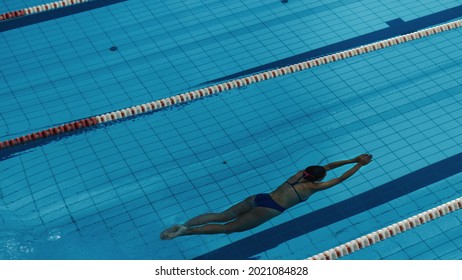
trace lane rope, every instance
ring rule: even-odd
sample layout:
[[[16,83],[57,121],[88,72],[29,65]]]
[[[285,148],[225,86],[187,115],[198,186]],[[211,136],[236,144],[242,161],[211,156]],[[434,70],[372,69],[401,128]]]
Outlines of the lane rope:
[[[175,105],[184,103],[229,90],[246,86],[255,83],[309,69],[337,61],[386,48],[443,32],[457,28],[462,27],[462,20],[457,20],[419,31],[399,36],[332,54],[324,56],[314,59],[280,68],[247,76],[185,93],[142,104],[96,116],[89,117],[78,121],[73,121],[41,131],[0,142],[0,149],[4,149],[10,147],[49,137],[90,127],[147,113],[163,109]],[[75,1],[86,1],[84,0],[64,0],[64,2]]]
[[[418,227],[418,226],[446,215],[462,208],[462,197],[451,201],[416,215],[363,236],[345,243],[341,245],[325,251],[316,255],[307,258],[307,260],[335,260],[372,245],[392,237],[398,234],[412,229]]]
[[[95,1],[93,0],[61,0],[63,1],[58,1],[30,7],[1,14],[0,15],[0,22],[6,20],[14,19],[20,17],[33,14],[49,11],[73,5]]]

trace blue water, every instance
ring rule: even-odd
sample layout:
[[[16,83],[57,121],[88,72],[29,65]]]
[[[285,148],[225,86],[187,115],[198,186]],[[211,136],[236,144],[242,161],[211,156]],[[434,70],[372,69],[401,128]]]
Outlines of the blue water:
[[[47,141],[0,152],[0,259],[303,259],[461,196],[461,109],[462,89],[459,82],[462,76],[461,29],[452,31],[241,88],[165,110]],[[10,22],[7,30],[0,33],[0,97],[0,142],[66,122],[108,112],[196,89],[209,81],[222,79],[237,73],[248,73],[263,65],[298,60],[301,54],[310,56],[374,39],[386,32],[402,32],[410,28],[408,22],[431,26],[434,22],[460,18],[457,1],[382,2],[372,1],[298,1],[262,3],[258,1],[172,1],[164,2],[129,0],[75,13],[55,19],[43,18],[31,25],[27,17]],[[364,152],[373,153],[375,161],[343,184],[318,194],[267,223],[247,232],[228,235],[195,236],[160,242],[158,233],[166,227],[207,211],[222,211],[252,194],[271,191],[296,171],[306,166],[353,157]],[[346,257],[352,259],[460,259],[461,214],[457,212]],[[0,6],[2,12],[23,7],[15,1],[4,1]],[[344,168],[331,173],[328,178],[342,174]]]

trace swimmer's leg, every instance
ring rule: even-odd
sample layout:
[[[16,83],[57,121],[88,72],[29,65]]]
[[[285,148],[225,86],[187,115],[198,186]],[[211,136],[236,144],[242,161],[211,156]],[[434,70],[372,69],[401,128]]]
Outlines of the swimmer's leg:
[[[220,213],[208,213],[200,215],[189,220],[183,225],[189,228],[214,222],[217,223],[222,223],[230,221],[235,219],[245,213],[251,210],[254,206],[254,196],[250,196],[241,202]]]
[[[179,228],[172,238],[180,236],[192,235],[205,234],[229,234],[235,232],[240,232],[248,230],[253,228],[281,214],[282,213],[274,209],[261,207],[256,207],[243,214],[236,219],[228,223],[224,224],[207,224],[202,226],[194,227],[187,227]]]
[[[209,213],[200,215],[189,220],[184,225],[175,225],[161,232],[160,237],[163,240],[169,240],[182,235],[201,234],[206,234],[223,233],[227,231],[226,225],[214,224],[204,225],[212,222],[219,223],[228,222],[239,218],[254,209],[254,200],[255,196],[250,196],[241,202],[220,213]]]

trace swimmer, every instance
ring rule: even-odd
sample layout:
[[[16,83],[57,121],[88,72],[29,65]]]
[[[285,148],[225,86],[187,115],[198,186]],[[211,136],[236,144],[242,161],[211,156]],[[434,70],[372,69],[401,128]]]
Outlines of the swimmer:
[[[306,201],[313,193],[330,188],[344,181],[353,175],[362,167],[368,164],[372,161],[372,155],[367,154],[363,154],[352,159],[333,162],[323,166],[309,166],[304,170],[300,170],[271,193],[263,193],[250,196],[241,202],[220,213],[207,213],[191,219],[181,225],[175,225],[163,231],[160,235],[161,240],[168,240],[180,236],[204,234],[227,234],[249,230],[279,215],[288,209],[300,203]],[[325,182],[321,182],[329,171],[342,166],[355,163],[355,165],[339,177],[330,180]]]

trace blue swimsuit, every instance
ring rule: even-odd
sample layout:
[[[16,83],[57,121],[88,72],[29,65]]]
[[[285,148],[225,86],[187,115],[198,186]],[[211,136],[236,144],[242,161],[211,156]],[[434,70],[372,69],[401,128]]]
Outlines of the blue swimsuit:
[[[254,202],[256,207],[261,207],[270,208],[278,211],[282,213],[287,209],[283,207],[278,204],[278,203],[274,201],[270,195],[266,193],[261,193],[263,194],[256,194]],[[307,199],[303,200],[298,192],[295,188],[295,185],[299,183],[299,182],[303,177],[302,175],[296,182],[292,184],[288,182],[287,182],[293,189],[299,199],[299,202],[307,201],[305,200]]]
[[[254,201],[256,207],[261,207],[270,208],[278,211],[282,213],[283,212],[287,209],[283,207],[276,203],[269,194],[266,193],[256,194]]]

